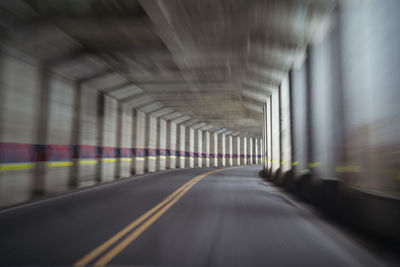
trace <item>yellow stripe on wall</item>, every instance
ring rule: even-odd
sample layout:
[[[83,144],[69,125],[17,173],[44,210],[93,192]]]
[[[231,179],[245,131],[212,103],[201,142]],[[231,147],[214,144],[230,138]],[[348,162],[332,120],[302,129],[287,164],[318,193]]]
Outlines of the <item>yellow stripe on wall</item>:
[[[136,157],[136,160],[140,161],[144,161],[146,159],[143,157]]]
[[[124,161],[129,162],[133,160],[130,158],[121,158],[121,161]]]
[[[35,167],[35,164],[33,163],[19,163],[17,164],[6,164],[0,165],[0,171],[18,170],[31,169]]]
[[[73,162],[69,161],[67,162],[48,162],[47,165],[49,167],[63,167],[72,166],[73,164]]]
[[[79,163],[81,165],[90,165],[97,164],[97,160],[80,160]]]
[[[116,162],[116,159],[114,158],[106,158],[101,160],[103,161],[101,162],[108,162],[109,163]]]

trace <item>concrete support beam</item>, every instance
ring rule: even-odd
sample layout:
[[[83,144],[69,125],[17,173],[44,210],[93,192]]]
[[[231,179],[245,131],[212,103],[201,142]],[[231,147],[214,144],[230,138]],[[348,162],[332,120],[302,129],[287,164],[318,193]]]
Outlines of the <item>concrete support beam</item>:
[[[226,160],[225,156],[226,152],[226,136],[223,134],[219,134],[218,137],[218,166],[222,167],[226,166]]]
[[[233,166],[233,137],[230,135],[226,137],[226,148],[227,160],[226,165],[229,166]]]
[[[271,161],[272,165],[272,173],[275,173],[280,167],[280,155],[281,151],[280,138],[280,111],[279,92],[280,91],[276,90],[272,92],[271,99],[271,114],[272,120],[271,118],[272,126],[271,124],[272,136],[272,157]]]
[[[199,129],[197,130],[196,131],[196,146],[197,158],[195,166],[198,167],[203,167],[203,162],[205,162],[204,158],[203,157],[203,131]]]
[[[256,138],[254,138],[254,156],[253,163],[255,164],[259,164],[258,160],[259,158],[259,154],[258,139]]]
[[[218,134],[214,132],[210,134],[210,160],[211,166],[217,167],[218,165]]]
[[[159,128],[159,134],[158,147],[159,151],[158,164],[158,170],[165,170],[166,168],[166,163],[167,155],[166,151],[167,147],[167,124],[166,120],[162,119],[160,119],[158,120]]]
[[[101,161],[99,166],[101,166],[100,173],[100,181],[110,181],[114,180],[116,171],[116,143],[117,137],[116,133],[117,125],[117,110],[118,104],[117,100],[108,96],[102,95],[103,99],[102,103],[104,107],[99,107],[101,117],[99,117],[99,120],[102,120],[101,127],[102,125],[102,132],[99,136],[99,144],[97,145],[101,147]]]
[[[186,163],[186,167],[191,168],[195,167],[194,166],[194,148],[195,134],[194,129],[187,127],[186,130],[186,142],[185,151]]]
[[[241,156],[240,158],[241,153],[240,146],[241,137],[240,136],[237,136],[233,137],[233,165],[236,166],[240,166],[241,162]]]
[[[157,126],[158,122],[156,117],[147,114],[146,119],[146,148],[145,146],[146,152],[145,161],[146,171],[149,172],[155,172],[156,170],[156,165],[157,157],[156,153],[157,145]]]
[[[125,105],[121,103],[119,105],[119,121],[118,125],[117,130],[120,129],[119,134],[120,135],[117,139],[117,145],[120,150],[120,155],[118,159],[118,169],[117,178],[123,178],[131,176],[132,161],[132,157],[131,148],[133,147],[132,140],[133,128],[132,121],[133,123],[132,109]]]
[[[179,138],[178,136],[179,144],[179,168],[183,168],[187,167],[185,165],[186,162],[185,157],[186,137],[186,127],[182,125],[180,125],[179,128]]]
[[[280,126],[281,156],[280,160],[281,170],[280,174],[284,175],[284,173],[290,170],[292,162],[291,155],[292,155],[291,148],[291,135],[290,120],[291,122],[290,113],[290,99],[289,82],[289,78],[287,74],[283,80],[280,89],[280,122],[281,126]],[[323,125],[322,123],[318,125]]]
[[[178,150],[176,144],[177,146],[177,125],[176,123],[172,121],[168,121],[167,124],[167,149],[170,153],[167,153],[167,168],[174,169],[175,169],[177,164],[177,160],[176,151]]]
[[[248,158],[248,162],[246,162],[250,165],[254,164],[253,163],[253,138],[248,138],[247,141],[248,141],[247,150]]]
[[[143,112],[139,110],[135,110],[135,119],[136,123],[135,134],[135,174],[143,174],[145,170],[145,156],[144,151],[146,144],[145,140],[146,128],[146,114]]]
[[[206,131],[205,131],[203,135],[203,150],[205,154],[204,165],[205,167],[209,167],[210,165],[210,160],[211,162],[210,155],[210,132]]]
[[[247,165],[247,139],[246,137],[242,137],[242,141],[241,154],[241,165]]]

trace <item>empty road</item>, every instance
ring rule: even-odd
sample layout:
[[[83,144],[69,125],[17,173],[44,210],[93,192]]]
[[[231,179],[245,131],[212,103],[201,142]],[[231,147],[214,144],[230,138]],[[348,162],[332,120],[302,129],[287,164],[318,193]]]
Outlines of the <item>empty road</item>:
[[[377,259],[345,235],[317,217],[306,211],[290,200],[277,189],[257,176],[261,166],[218,169],[205,168],[174,170],[127,179],[82,190],[69,194],[0,211],[0,265],[139,265],[190,266],[194,265],[209,266],[353,266],[381,266]]]

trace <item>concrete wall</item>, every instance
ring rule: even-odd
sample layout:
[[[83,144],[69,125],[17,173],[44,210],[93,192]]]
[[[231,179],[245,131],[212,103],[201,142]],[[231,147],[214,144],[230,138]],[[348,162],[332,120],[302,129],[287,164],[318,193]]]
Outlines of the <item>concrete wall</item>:
[[[0,109],[0,207],[26,201],[38,196],[66,192],[72,188],[90,186],[98,183],[109,182],[119,178],[129,177],[133,174],[141,174],[169,168],[182,167],[224,166],[233,164],[231,156],[233,152],[233,137],[184,127],[173,122],[160,119],[137,108],[136,104],[122,102],[104,90],[100,91],[93,88],[90,79],[83,83],[65,78],[36,65],[3,54],[0,59],[1,68]],[[181,157],[177,162],[175,150],[180,150]]]

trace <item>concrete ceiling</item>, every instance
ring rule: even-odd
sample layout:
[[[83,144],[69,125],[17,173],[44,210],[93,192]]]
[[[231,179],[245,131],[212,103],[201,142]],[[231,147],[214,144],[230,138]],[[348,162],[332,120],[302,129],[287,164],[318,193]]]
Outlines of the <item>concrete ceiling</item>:
[[[262,106],[269,92],[277,89],[290,68],[300,65],[304,59],[306,46],[323,38],[330,26],[330,12],[337,1],[333,0],[174,0],[163,1],[143,0],[85,0],[16,0],[0,2],[0,29],[3,51],[15,51],[29,55],[59,74],[78,81],[132,105],[171,119],[188,118],[184,124],[218,131],[222,129],[235,135],[261,136],[261,118]],[[157,113],[157,107],[164,110]],[[162,112],[167,110],[172,116]]]

